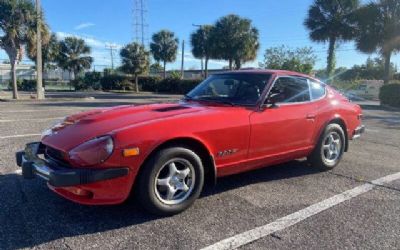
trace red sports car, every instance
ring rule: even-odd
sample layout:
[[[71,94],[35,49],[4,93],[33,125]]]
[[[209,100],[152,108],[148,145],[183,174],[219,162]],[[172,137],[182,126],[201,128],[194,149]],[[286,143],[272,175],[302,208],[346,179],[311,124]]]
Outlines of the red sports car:
[[[142,205],[151,212],[164,215],[179,213],[189,207],[199,196],[206,180],[214,182],[216,178],[306,157],[316,167],[326,170],[335,168],[348,148],[349,140],[359,137],[364,131],[361,108],[328,86],[314,78],[295,72],[271,70],[245,70],[212,75],[196,87],[177,103],[144,105],[140,106],[130,105],[94,110],[73,115],[44,132],[41,141],[28,144],[24,151],[16,153],[17,162],[22,168],[23,176],[28,179],[38,176],[46,180],[50,189],[62,196],[77,203],[94,205],[123,203],[132,192],[138,197]]]

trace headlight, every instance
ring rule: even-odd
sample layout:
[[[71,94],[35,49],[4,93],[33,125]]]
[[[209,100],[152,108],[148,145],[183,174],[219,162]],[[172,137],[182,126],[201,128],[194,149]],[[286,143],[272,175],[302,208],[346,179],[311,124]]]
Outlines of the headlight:
[[[80,166],[92,166],[103,162],[108,159],[108,157],[112,154],[114,147],[113,140],[111,136],[103,136],[91,140],[84,143],[71,150],[69,153],[69,159],[74,163]]]

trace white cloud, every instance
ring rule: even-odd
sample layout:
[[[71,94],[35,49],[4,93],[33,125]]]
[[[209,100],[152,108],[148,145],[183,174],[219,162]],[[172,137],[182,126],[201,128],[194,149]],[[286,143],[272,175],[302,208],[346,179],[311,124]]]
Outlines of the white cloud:
[[[75,30],[79,30],[87,28],[94,26],[96,25],[94,23],[86,22],[84,23],[82,23],[74,27]]]
[[[100,48],[104,49],[111,44],[117,48],[115,49],[119,49],[122,48],[122,45],[117,43],[109,42],[102,41],[93,37],[74,34],[70,33],[62,32],[56,32],[56,34],[59,39],[63,39],[67,37],[74,37],[82,39],[91,47],[96,48]]]

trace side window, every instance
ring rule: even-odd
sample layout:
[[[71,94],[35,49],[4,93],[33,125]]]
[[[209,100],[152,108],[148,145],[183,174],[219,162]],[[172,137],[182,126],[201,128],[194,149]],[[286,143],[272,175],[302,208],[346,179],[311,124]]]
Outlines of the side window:
[[[310,92],[308,83],[307,79],[303,78],[295,77],[280,77],[275,83],[272,89],[270,94],[279,94],[279,99],[278,97],[280,103],[290,103],[303,102],[310,101]]]
[[[312,100],[316,100],[319,99],[325,95],[325,86],[322,85],[322,84],[315,81],[310,80],[309,82],[310,84],[311,94]]]

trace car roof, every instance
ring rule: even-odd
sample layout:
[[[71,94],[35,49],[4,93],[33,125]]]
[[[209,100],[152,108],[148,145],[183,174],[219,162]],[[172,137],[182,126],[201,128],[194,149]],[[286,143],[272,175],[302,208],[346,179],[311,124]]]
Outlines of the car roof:
[[[242,70],[229,71],[217,73],[218,74],[239,74],[243,73],[250,74],[272,74],[280,76],[282,75],[291,76],[297,76],[309,78],[315,80],[319,82],[321,82],[321,81],[309,75],[293,71],[284,70],[268,69],[240,69]]]

